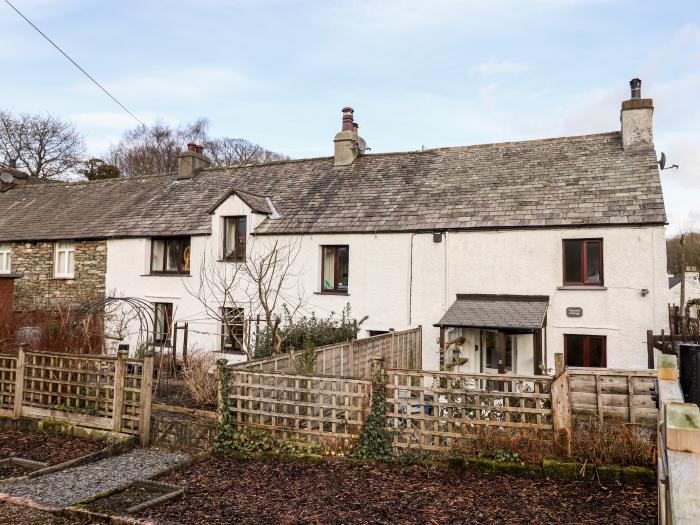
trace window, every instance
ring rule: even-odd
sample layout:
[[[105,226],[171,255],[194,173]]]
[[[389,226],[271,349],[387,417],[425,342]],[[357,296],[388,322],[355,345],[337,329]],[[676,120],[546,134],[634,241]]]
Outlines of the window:
[[[224,217],[224,236],[223,259],[229,261],[245,261],[246,255],[246,236],[247,232],[245,216],[238,216],[234,217]]]
[[[162,273],[189,274],[190,268],[190,237],[173,237],[169,238],[152,239],[151,254],[151,273],[155,274]]]
[[[73,241],[59,241],[55,243],[55,250],[54,273],[56,278],[74,278],[75,263],[74,259],[75,255],[75,246]]]
[[[222,309],[221,338],[221,351],[228,353],[244,353],[243,346],[245,327],[244,308],[236,308],[228,307]]]
[[[11,273],[11,248],[10,244],[0,243],[0,273]]]
[[[322,246],[322,281],[321,292],[347,293],[348,289],[349,269],[349,250],[348,246]]]
[[[155,310],[154,327],[154,345],[161,346],[171,346],[171,340],[173,308],[172,303],[154,303]]]
[[[368,335],[369,337],[373,337],[387,334],[391,333],[387,330],[368,330]]]
[[[603,285],[603,243],[602,239],[569,239],[563,241],[563,280],[565,285]]]
[[[572,335],[566,334],[564,337],[564,349],[565,365],[575,367],[606,367],[606,336],[580,335]]]
[[[485,355],[483,368],[498,370],[498,352],[497,348],[498,342],[498,332],[494,331],[483,331],[484,339],[483,346],[485,350]],[[505,336],[506,350],[506,361],[505,366],[506,370],[512,372],[513,370],[513,359],[516,349],[516,335],[506,334]]]

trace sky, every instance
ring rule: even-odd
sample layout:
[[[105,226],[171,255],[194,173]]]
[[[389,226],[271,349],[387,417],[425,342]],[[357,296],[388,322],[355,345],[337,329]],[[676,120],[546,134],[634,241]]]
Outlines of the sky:
[[[620,102],[629,97],[629,79],[642,78],[642,96],[654,98],[654,138],[656,149],[681,168],[661,172],[669,224],[668,235],[700,228],[700,2],[625,0],[258,0],[119,0],[10,0],[145,123],[179,124],[206,116],[213,136],[242,137],[295,158],[332,155],[333,137],[340,128],[340,109],[349,104],[373,153],[619,131]],[[49,113],[73,122],[85,135],[90,155],[100,156],[136,122],[98,89],[0,0],[0,108],[14,112]]]

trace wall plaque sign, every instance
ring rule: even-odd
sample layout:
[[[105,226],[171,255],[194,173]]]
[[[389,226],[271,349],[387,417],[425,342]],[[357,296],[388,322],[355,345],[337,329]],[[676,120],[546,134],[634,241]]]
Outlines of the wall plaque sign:
[[[566,309],[566,313],[567,317],[576,318],[581,318],[583,315],[583,311],[582,307],[567,307]]]

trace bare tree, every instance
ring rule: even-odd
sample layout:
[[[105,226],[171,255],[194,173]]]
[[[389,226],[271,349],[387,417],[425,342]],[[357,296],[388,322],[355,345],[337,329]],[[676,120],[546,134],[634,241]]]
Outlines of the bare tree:
[[[6,159],[16,159],[18,167],[34,177],[47,178],[56,178],[72,174],[80,163],[85,151],[84,138],[73,125],[50,115],[40,115],[24,114],[14,115],[8,112],[0,111],[0,151]]]
[[[268,150],[257,144],[251,142],[244,139],[224,137],[209,140],[204,143],[205,150],[215,166],[227,166],[249,164],[256,164],[282,160],[289,160],[288,156]]]
[[[251,357],[251,346],[246,329],[239,333],[240,325],[260,315],[268,327],[274,346],[274,352],[279,354],[287,335],[281,328],[283,310],[287,321],[293,321],[303,306],[303,291],[299,277],[295,272],[295,265],[300,249],[300,243],[292,238],[288,241],[272,240],[256,240],[249,244],[245,260],[237,262],[221,262],[215,254],[205,254],[199,272],[199,278],[194,286],[183,280],[186,291],[201,304],[208,316],[217,321],[223,328],[230,339],[243,349],[247,357]]]
[[[199,118],[192,123],[174,128],[161,122],[148,128],[142,125],[125,132],[120,142],[110,148],[108,155],[108,163],[117,166],[124,176],[140,176],[171,172],[177,170],[177,156],[186,142],[204,142],[207,138],[209,124],[207,119]]]

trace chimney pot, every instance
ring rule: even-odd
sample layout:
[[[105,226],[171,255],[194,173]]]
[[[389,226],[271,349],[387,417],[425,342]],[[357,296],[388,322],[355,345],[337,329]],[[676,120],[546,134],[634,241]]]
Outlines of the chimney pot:
[[[202,154],[203,152],[204,146],[202,145],[196,145],[195,147],[195,151],[198,153]]]
[[[641,81],[639,78],[635,78],[630,81],[631,93],[631,99],[640,99],[641,97]]]
[[[203,146],[192,142],[187,144],[187,150],[179,153],[177,157],[178,167],[178,179],[188,179],[193,177],[196,172],[211,165],[211,161],[203,154]]]
[[[8,162],[8,166],[11,168],[17,168],[17,159],[13,158],[10,158]]]
[[[197,145],[195,143],[191,142],[189,143],[187,143],[187,151],[195,152],[196,150]]]
[[[359,124],[354,122],[353,123],[353,130],[356,135],[358,135],[359,131]]]
[[[350,107],[343,107],[342,110],[342,131],[353,131],[353,118],[354,110]]]

